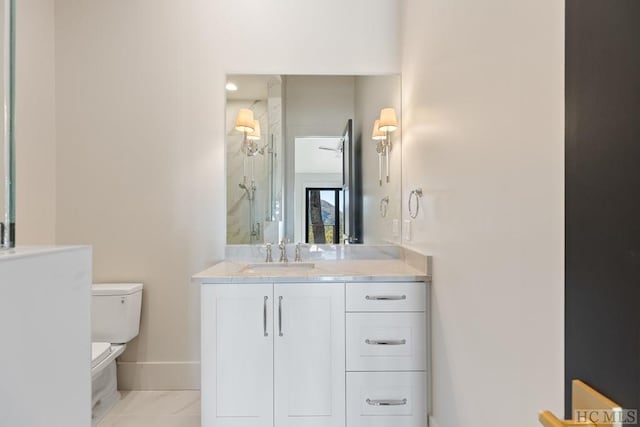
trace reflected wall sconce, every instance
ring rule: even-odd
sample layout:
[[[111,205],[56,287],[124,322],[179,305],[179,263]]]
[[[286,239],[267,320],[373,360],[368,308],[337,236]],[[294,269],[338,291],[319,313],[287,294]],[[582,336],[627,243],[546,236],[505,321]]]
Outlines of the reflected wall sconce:
[[[251,150],[250,145],[258,145],[254,143],[256,142],[250,143],[251,140],[248,136],[255,131],[256,124],[255,126],[256,121],[252,110],[244,108],[241,108],[237,115],[235,127],[236,130],[243,133],[243,140],[241,149],[245,154],[250,155]]]
[[[243,133],[243,139],[241,147],[241,150],[243,154],[243,182],[238,185],[245,190],[250,200],[252,200],[255,189],[255,183],[253,171],[253,160],[251,163],[251,185],[247,187],[247,157],[255,155],[258,150],[256,140],[249,137],[249,135],[254,134],[257,129],[257,131],[259,136],[259,125],[256,130],[257,121],[254,117],[253,111],[242,107],[238,112],[235,127],[236,130]]]
[[[377,140],[377,150],[379,157],[379,185],[382,186],[382,157],[384,156],[386,160],[386,182],[390,183],[390,153],[392,146],[390,135],[390,133],[398,129],[398,123],[396,113],[394,108],[389,107],[381,109],[379,119],[375,121],[371,139]]]
[[[257,141],[261,139],[261,135],[260,124],[259,120],[254,120],[254,128],[252,132],[248,133],[247,138],[249,140],[253,141]]]
[[[385,150],[383,141],[386,137],[385,133],[379,130],[379,120],[375,120],[372,133],[372,139],[377,142],[376,149],[378,156],[379,185],[382,186],[382,158],[384,154]]]

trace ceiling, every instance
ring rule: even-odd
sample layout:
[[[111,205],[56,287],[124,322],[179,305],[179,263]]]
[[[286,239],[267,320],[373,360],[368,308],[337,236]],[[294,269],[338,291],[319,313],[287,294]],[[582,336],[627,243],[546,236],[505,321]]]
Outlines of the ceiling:
[[[232,100],[263,100],[268,98],[268,82],[274,78],[279,80],[281,76],[269,75],[228,75],[226,83],[232,82],[237,85],[238,89],[237,91],[226,91],[227,99]]]

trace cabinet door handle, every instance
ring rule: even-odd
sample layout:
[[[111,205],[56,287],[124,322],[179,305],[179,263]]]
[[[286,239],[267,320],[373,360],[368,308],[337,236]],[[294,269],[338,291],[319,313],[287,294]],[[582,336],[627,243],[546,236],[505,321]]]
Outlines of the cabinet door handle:
[[[367,398],[366,403],[372,406],[402,406],[407,404],[407,399],[395,400],[391,399],[387,400],[374,400]]]
[[[406,295],[366,295],[365,299],[368,300],[378,301],[379,300],[387,301],[392,300],[406,300]]]
[[[267,308],[268,296],[264,296],[263,315],[263,331],[264,337],[268,337],[267,324]]]
[[[366,338],[365,343],[371,345],[402,345],[406,344],[406,339],[394,340],[373,340],[367,339]]]
[[[282,303],[283,297],[281,296],[279,296],[279,301],[278,314],[279,332],[279,336],[283,337],[282,326]]]

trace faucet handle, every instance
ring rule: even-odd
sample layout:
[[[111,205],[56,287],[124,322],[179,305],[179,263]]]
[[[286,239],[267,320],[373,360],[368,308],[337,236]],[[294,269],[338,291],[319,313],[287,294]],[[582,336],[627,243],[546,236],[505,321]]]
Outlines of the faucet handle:
[[[287,238],[283,238],[280,243],[279,245],[280,253],[280,260],[278,261],[283,262],[287,264],[288,260],[286,249]]]
[[[266,246],[266,258],[265,262],[268,263],[269,263],[273,262],[272,255],[272,247],[271,243],[267,243]]]
[[[300,262],[302,261],[301,254],[301,244],[299,241],[296,245],[295,252],[295,262]]]

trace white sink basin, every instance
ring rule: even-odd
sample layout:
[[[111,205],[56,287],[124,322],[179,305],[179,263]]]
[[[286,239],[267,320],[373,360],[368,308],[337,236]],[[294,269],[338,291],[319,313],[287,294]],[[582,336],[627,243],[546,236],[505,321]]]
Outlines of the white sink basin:
[[[311,270],[315,268],[315,263],[307,262],[294,262],[284,263],[275,262],[271,263],[257,263],[249,264],[243,268],[243,271],[251,270],[252,271],[264,271],[266,272],[280,270],[292,271],[305,270]]]

